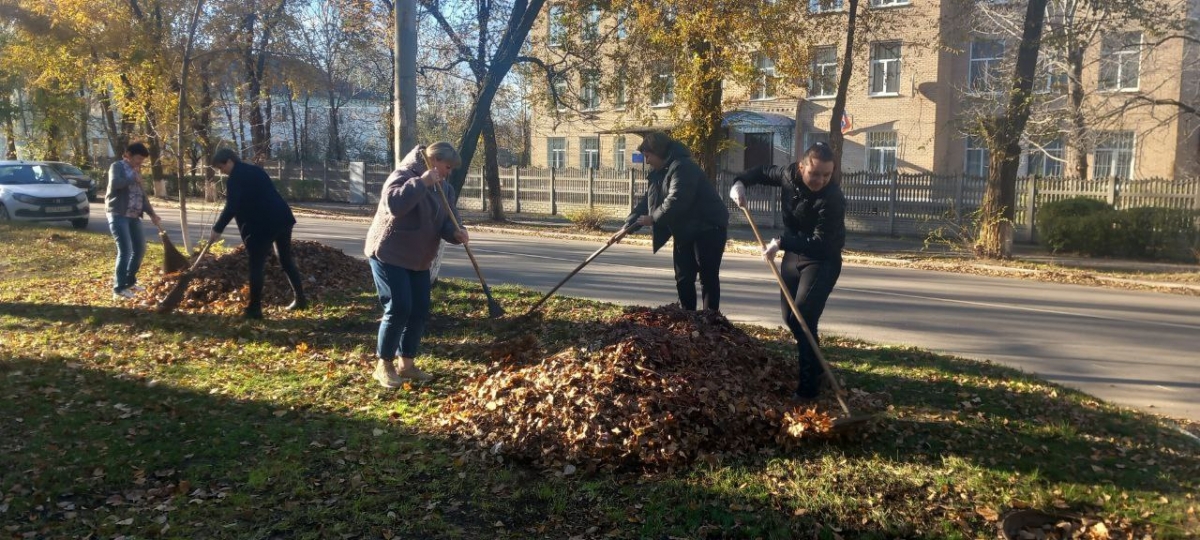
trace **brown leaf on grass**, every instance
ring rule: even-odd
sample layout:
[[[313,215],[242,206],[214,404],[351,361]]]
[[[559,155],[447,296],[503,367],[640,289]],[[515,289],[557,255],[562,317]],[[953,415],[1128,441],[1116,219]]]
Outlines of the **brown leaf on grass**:
[[[999,513],[995,510],[989,507],[984,506],[980,506],[975,508],[975,512],[987,521],[992,522],[998,521],[999,517]]]

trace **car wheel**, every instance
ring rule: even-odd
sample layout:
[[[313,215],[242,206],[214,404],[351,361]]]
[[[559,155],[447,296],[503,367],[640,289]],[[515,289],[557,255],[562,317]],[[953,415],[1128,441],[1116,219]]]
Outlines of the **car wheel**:
[[[0,204],[0,221],[8,221],[11,219],[9,214],[6,208],[3,204]]]
[[[86,228],[89,222],[89,218],[80,218],[71,220],[72,226],[76,229],[82,229]]]

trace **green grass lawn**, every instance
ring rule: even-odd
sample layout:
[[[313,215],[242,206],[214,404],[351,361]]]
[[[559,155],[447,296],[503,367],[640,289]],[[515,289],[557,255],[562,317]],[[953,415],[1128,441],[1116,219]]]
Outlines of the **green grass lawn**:
[[[1200,535],[1195,509],[1200,485],[1200,446],[1157,417],[1117,408],[1011,369],[903,348],[828,338],[826,351],[851,387],[891,394],[893,407],[874,432],[850,440],[818,441],[788,453],[766,448],[751,459],[669,473],[563,474],[512,461],[435,435],[431,427],[445,398],[486,365],[492,337],[507,322],[489,321],[478,283],[450,281],[435,288],[433,320],[424,343],[423,365],[439,376],[431,385],[386,391],[369,378],[379,311],[372,290],[348,290],[299,315],[269,308],[265,322],[244,322],[234,314],[154,314],[151,307],[112,302],[109,283],[114,246],[106,235],[55,228],[0,224],[0,537],[8,538],[821,538],[996,538],[996,513],[1028,507],[1106,520],[1110,529],[1169,539]],[[622,310],[618,306],[558,297],[548,303],[540,340],[551,351],[577,344]],[[540,293],[501,285],[494,293],[510,313],[522,313]],[[745,328],[777,354],[792,354],[792,338],[779,329]],[[156,274],[162,248],[152,244],[142,279]]]

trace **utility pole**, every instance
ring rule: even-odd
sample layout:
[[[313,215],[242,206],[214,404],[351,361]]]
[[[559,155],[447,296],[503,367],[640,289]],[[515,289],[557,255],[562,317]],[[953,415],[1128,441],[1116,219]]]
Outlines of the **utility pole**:
[[[395,123],[394,134],[395,166],[399,166],[400,160],[417,144],[416,121],[416,53],[417,41],[416,18],[416,0],[397,0],[395,7],[395,41],[396,45],[395,64],[395,100],[394,105]]]

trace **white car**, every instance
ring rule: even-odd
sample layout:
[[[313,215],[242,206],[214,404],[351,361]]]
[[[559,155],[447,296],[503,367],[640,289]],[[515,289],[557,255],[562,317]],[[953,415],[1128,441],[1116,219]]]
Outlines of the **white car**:
[[[86,191],[72,185],[45,163],[28,161],[0,161],[0,221],[69,221],[77,229],[84,229],[88,224],[90,209]]]

